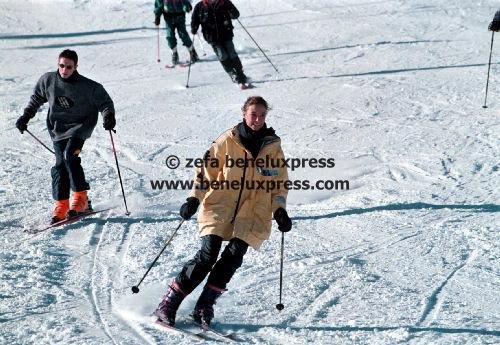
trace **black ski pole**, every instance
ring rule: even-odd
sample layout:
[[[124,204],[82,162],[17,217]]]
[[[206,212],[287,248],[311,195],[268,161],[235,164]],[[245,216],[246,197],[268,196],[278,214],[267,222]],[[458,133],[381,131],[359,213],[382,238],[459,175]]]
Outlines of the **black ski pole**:
[[[278,71],[278,70],[274,64],[271,61],[258,44],[242,23],[241,23],[239,19],[237,19],[238,22],[246,32],[256,45],[259,49],[276,71],[277,73]]]
[[[160,27],[161,26],[157,25],[157,62],[159,63],[161,61],[160,58]]]
[[[112,146],[116,164],[117,168],[118,175],[121,187],[121,189],[123,197],[126,213],[125,213],[127,216],[130,215],[130,212],[128,211],[126,199],[120,171],[117,156],[115,146],[112,133],[112,130],[109,130]]]
[[[161,250],[147,270],[137,285],[132,286],[132,291],[134,294],[139,292],[139,286],[148,274],[159,258],[170,242],[171,242],[184,221],[184,219],[181,220],[181,221],[170,237],[166,242]]]
[[[192,60],[192,55],[190,51],[190,59],[188,67],[188,73],[186,85],[186,88],[189,88],[190,70],[191,70]],[[194,50],[194,43],[195,35],[193,35],[192,42],[193,48]]]
[[[29,134],[39,143],[43,146],[49,151],[53,154],[55,154],[55,152],[53,151],[40,140],[27,129],[25,131]]]
[[[493,43],[494,39],[494,35],[495,31],[492,31],[491,43],[490,50],[489,61],[488,65],[487,80],[486,86],[485,97],[483,108],[487,108],[487,97],[489,81],[490,70],[492,53]]]
[[[280,311],[284,309],[284,305],[282,303],[282,296],[283,276],[283,271],[284,251],[284,232],[282,232],[281,245],[281,254],[280,269],[280,273],[279,292],[279,302],[280,303],[276,304],[276,308],[279,312]]]

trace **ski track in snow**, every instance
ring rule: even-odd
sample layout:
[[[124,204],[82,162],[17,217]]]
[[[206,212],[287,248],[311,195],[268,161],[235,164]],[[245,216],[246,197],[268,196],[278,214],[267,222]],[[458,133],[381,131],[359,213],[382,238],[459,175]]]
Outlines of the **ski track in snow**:
[[[290,191],[288,207],[295,228],[286,235],[283,295],[284,310],[278,313],[274,307],[278,301],[280,234],[273,224],[273,233],[258,252],[250,250],[226,292],[216,305],[215,327],[224,333],[233,333],[241,344],[497,344],[500,336],[499,204],[498,183],[499,132],[498,111],[500,64],[495,43],[490,75],[488,109],[481,109],[491,34],[485,29],[499,5],[496,1],[460,2],[317,0],[235,0],[243,23],[280,71],[276,73],[236,21],[234,41],[246,71],[257,88],[243,92],[230,83],[205,41],[203,61],[191,66],[190,87],[186,89],[186,69],[165,70],[169,55],[161,25],[161,64],[156,63],[156,30],[152,24],[152,2],[68,1],[1,2],[0,41],[0,128],[4,131],[0,143],[0,244],[0,344],[193,344],[192,338],[155,327],[150,316],[172,278],[199,247],[196,221],[186,222],[134,296],[131,291],[179,222],[178,210],[188,191],[152,190],[150,179],[191,179],[192,168],[166,169],[164,160],[173,153],[184,163],[186,158],[201,157],[212,141],[224,130],[240,121],[239,107],[248,95],[261,94],[273,105],[267,121],[279,133],[287,157],[335,157],[334,169],[299,169],[289,172],[292,179],[349,179],[350,191]],[[26,135],[20,137],[13,124],[27,102],[34,83],[41,74],[54,69],[55,55],[64,48],[74,48],[80,54],[79,72],[103,84],[115,102],[118,123],[115,143],[131,216],[125,216],[110,139],[99,123],[81,153],[94,207],[119,206],[113,210],[31,236],[20,231],[43,225],[49,215],[51,154]],[[200,286],[180,305],[178,324],[192,330],[187,318],[200,292]],[[49,145],[44,108],[30,122],[30,129]],[[182,59],[187,56],[185,48],[178,49]],[[198,343],[221,343],[214,338]],[[198,36],[194,46],[202,54]]]

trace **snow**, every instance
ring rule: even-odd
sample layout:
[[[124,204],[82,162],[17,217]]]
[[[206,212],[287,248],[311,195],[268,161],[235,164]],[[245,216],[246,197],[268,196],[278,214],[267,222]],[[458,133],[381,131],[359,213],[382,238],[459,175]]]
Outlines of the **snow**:
[[[290,172],[291,179],[343,179],[350,181],[350,191],[293,190],[289,192],[288,207],[295,228],[285,236],[283,311],[274,309],[279,297],[280,234],[274,224],[272,237],[257,252],[251,249],[216,307],[215,327],[225,333],[234,333],[243,344],[497,344],[500,336],[499,195],[498,183],[500,66],[498,44],[494,44],[487,109],[482,109],[491,37],[487,27],[498,7],[498,1],[310,0],[234,0],[241,13],[241,21],[280,70],[277,74],[236,21],[235,42],[247,74],[253,78],[256,89],[241,91],[228,79],[206,43],[204,61],[192,66],[189,87],[185,89],[187,68],[164,69],[170,58],[161,30],[161,63],[156,63],[156,31],[153,24],[153,1],[4,1],[0,1],[0,130],[0,223],[1,227],[0,344],[192,344],[193,338],[160,330],[151,323],[149,316],[182,264],[193,256],[199,245],[196,221],[186,222],[140,286],[140,294],[132,294],[130,288],[138,282],[179,222],[178,210],[188,191],[152,191],[150,179],[191,179],[191,168],[166,169],[165,159],[174,153],[182,160],[200,157],[219,133],[240,121],[240,107],[248,95],[261,94],[273,105],[267,121],[281,137],[287,158],[335,158],[335,168],[299,168]],[[40,74],[55,69],[58,52],[69,47],[79,52],[79,72],[103,84],[115,102],[118,123],[115,138],[130,216],[126,217],[109,136],[99,125],[81,153],[95,208],[118,205],[119,209],[34,236],[21,231],[45,224],[51,212],[50,173],[53,156],[26,134],[21,136],[14,126]],[[48,145],[44,107],[28,128]],[[188,316],[200,291],[199,287],[181,305],[178,324],[188,327]],[[181,60],[188,58],[186,50],[180,47]],[[203,52],[196,36],[195,46],[201,56]]]

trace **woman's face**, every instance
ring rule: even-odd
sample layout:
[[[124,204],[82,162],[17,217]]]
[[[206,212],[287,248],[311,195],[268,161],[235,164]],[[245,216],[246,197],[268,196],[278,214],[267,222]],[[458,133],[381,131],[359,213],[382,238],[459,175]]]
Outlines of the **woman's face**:
[[[267,111],[266,107],[260,104],[256,104],[248,106],[246,110],[243,114],[245,122],[252,130],[257,131],[261,129],[265,123],[266,115],[267,115]]]

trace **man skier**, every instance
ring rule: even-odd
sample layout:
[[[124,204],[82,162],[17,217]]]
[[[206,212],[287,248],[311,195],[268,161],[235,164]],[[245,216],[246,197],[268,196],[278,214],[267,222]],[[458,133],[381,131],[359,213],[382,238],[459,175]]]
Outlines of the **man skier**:
[[[232,81],[238,83],[243,90],[252,86],[247,83],[247,78],[243,71],[243,66],[234,47],[233,40],[233,26],[231,20],[239,18],[239,12],[230,0],[203,0],[195,5],[192,15],[191,22],[191,31],[194,36],[197,32],[200,25],[201,25],[204,39],[211,45],[218,59],[226,72],[231,77]]]
[[[112,130],[115,126],[115,112],[113,102],[102,85],[81,75],[77,72],[78,58],[76,51],[66,49],[59,54],[57,71],[45,73],[38,81],[29,102],[22,116],[16,121],[16,126],[22,133],[26,130],[29,120],[34,117],[40,107],[45,103],[49,102],[49,108],[46,120],[47,127],[52,140],[56,158],[55,166],[51,168],[52,184],[52,193],[55,203],[51,223],[55,223],[64,219],[68,216],[73,216],[91,209],[88,198],[87,191],[90,187],[85,178],[79,155],[86,139],[90,137],[97,123],[99,110],[103,116],[103,125],[105,130]],[[73,198],[70,206],[70,187],[73,191]]]
[[[178,307],[184,298],[190,293],[208,276],[206,284],[194,308],[192,315],[195,322],[204,325],[209,325],[214,315],[213,305],[223,292],[235,272],[241,265],[248,246],[258,249],[265,240],[269,238],[271,230],[271,220],[273,215],[281,232],[291,231],[292,223],[286,211],[286,202],[287,190],[283,184],[288,178],[286,165],[260,166],[249,164],[252,159],[261,160],[270,159],[276,162],[283,162],[284,156],[279,138],[273,129],[266,126],[265,120],[269,108],[267,103],[262,97],[254,96],[248,98],[242,108],[243,114],[243,121],[220,136],[205,154],[205,158],[215,159],[220,163],[196,169],[195,182],[191,195],[182,206],[180,210],[181,217],[186,220],[190,219],[201,205],[198,217],[199,229],[202,243],[201,247],[192,260],[188,261],[174,280],[170,283],[164,298],[154,313],[160,321],[173,325]],[[228,181],[231,188],[214,188],[215,184],[223,184]],[[223,241],[229,241],[218,260],[218,255]],[[244,164],[226,164],[228,158]],[[258,188],[259,185],[274,185],[274,188]]]
[[[162,13],[166,23],[166,37],[167,43],[172,52],[172,64],[175,66],[179,61],[179,57],[177,49],[177,40],[175,34],[176,29],[182,42],[184,46],[186,46],[190,55],[191,64],[199,60],[199,59],[191,39],[186,29],[185,22],[185,12],[189,13],[193,8],[188,0],[155,0],[154,10],[155,18],[155,25],[159,26]]]

